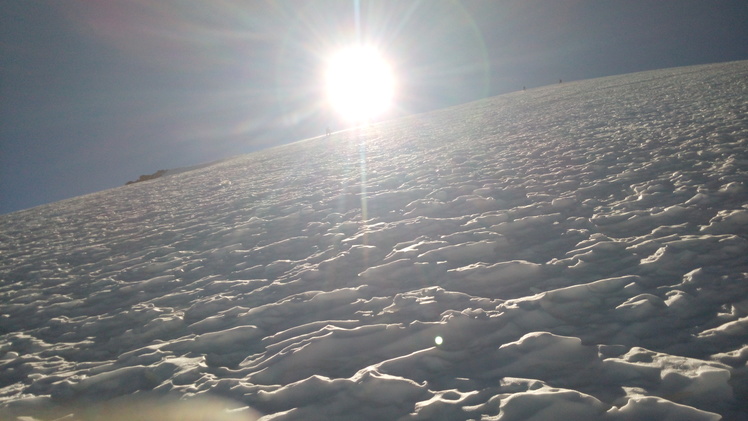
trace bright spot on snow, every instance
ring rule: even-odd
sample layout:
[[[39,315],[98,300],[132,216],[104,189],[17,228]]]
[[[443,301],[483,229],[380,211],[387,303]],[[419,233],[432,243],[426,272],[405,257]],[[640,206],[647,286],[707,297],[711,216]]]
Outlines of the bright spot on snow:
[[[388,109],[391,105],[394,92],[394,80],[390,66],[377,50],[370,47],[353,47],[339,52],[332,57],[327,66],[326,77],[326,90],[328,100],[333,109],[347,119],[356,122],[365,122],[379,115]]]
[[[442,344],[443,342],[443,338],[440,336],[436,336],[435,339],[435,344],[438,346]]]

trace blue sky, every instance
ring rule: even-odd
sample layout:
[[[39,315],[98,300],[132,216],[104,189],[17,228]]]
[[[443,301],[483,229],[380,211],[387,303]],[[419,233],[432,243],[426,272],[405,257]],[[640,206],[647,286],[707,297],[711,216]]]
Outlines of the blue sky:
[[[336,50],[360,40],[377,46],[390,60],[399,81],[398,103],[386,118],[437,109],[493,95],[565,81],[667,67],[748,59],[748,3],[743,0],[613,0],[335,1],[148,1],[144,0],[97,2],[24,0],[0,2],[0,214],[114,187],[160,169],[194,165],[322,134],[327,126],[344,128],[326,108],[321,85],[321,64]]]

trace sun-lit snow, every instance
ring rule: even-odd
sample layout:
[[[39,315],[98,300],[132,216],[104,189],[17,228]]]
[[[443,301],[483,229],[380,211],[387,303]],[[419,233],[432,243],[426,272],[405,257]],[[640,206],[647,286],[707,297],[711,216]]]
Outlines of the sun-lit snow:
[[[543,87],[288,145],[144,182],[0,217],[0,419],[55,419],[71,413],[103,420],[135,408],[158,419],[191,419],[184,407],[209,396],[226,419],[253,419],[255,409],[264,420],[688,420],[747,419],[748,405],[748,61],[640,73]]]

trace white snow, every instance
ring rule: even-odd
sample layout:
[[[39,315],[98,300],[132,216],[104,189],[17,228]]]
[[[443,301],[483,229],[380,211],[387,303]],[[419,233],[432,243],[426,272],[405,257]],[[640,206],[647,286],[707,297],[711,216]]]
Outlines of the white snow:
[[[748,61],[631,74],[533,89],[292,144],[167,175],[158,179],[0,216],[0,420],[140,419],[385,420],[748,420]]]

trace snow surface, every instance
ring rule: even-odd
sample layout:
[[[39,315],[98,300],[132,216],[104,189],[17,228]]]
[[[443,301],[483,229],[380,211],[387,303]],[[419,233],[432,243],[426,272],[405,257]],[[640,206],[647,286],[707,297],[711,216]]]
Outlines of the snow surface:
[[[748,420],[748,61],[632,74],[538,88],[280,147],[153,180],[0,217],[0,419],[43,419],[133,419],[132,411],[147,419],[207,419],[196,408],[214,408],[214,419],[243,419],[280,420],[346,419],[369,420]],[[211,395],[213,403],[189,406]]]

